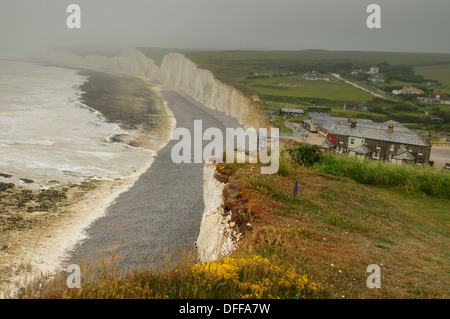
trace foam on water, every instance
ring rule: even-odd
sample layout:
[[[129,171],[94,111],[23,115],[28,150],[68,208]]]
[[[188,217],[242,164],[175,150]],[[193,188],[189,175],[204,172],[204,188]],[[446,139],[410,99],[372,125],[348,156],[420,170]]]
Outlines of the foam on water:
[[[108,179],[120,178],[130,174],[152,161],[155,153],[146,149],[133,147],[120,143],[109,142],[109,137],[118,134],[127,134],[116,124],[106,122],[100,113],[79,102],[82,93],[79,89],[80,85],[87,81],[87,77],[78,75],[76,70],[44,66],[21,62],[0,60],[0,172],[13,175],[9,180],[0,176],[0,181],[21,184],[20,178],[34,179],[37,184],[55,180],[62,183],[82,181],[87,178]]]

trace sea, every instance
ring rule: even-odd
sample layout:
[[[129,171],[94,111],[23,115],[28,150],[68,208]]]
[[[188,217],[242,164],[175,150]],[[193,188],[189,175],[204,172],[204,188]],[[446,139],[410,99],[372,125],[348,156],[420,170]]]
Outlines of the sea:
[[[88,80],[87,76],[80,75],[77,70],[6,59],[0,61],[0,182],[40,187],[50,183],[79,183],[90,179],[107,180],[117,179],[129,175],[143,167],[153,160],[155,152],[139,147],[135,147],[119,142],[112,142],[110,138],[118,134],[128,134],[116,123],[110,123],[97,111],[80,101],[82,93],[80,86]]]

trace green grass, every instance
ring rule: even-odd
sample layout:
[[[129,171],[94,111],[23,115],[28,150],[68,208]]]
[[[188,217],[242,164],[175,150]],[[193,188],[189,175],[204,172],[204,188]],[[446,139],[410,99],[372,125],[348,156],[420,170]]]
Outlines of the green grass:
[[[446,86],[448,91],[450,87],[450,62],[449,64],[433,65],[423,66],[419,66],[414,68],[417,74],[424,76],[426,78],[432,79]]]
[[[341,51],[313,50],[304,50],[302,51],[241,51],[193,52],[189,52],[188,56],[201,65],[211,67],[216,70],[238,65],[246,65],[248,69],[269,69],[275,59],[277,62],[277,66],[280,70],[283,67],[289,67],[293,65],[321,61],[331,61],[334,63],[337,61],[342,61],[358,63],[377,64],[384,62],[391,64],[422,65],[427,65],[435,63],[450,63],[450,54],[416,53],[388,52]]]
[[[286,126],[286,125],[282,116],[276,116],[275,120],[271,123],[280,129],[280,133],[284,133],[291,134],[292,132],[292,130]]]
[[[409,194],[416,194],[421,193],[429,196],[450,199],[450,173],[425,166],[424,167],[409,165],[395,165],[390,163],[334,154],[327,154],[315,167],[322,172],[336,176],[348,177],[362,184],[372,185],[389,188]]]
[[[246,85],[254,91],[257,95],[268,96],[287,96],[297,98],[306,98],[307,100],[316,99],[321,99],[336,100],[341,102],[343,107],[344,102],[351,100],[366,101],[371,100],[373,96],[365,92],[350,85],[341,82],[327,81],[314,81],[301,79],[301,76],[287,76],[285,77],[252,79],[247,81]],[[277,85],[281,82],[284,82],[302,85],[302,87],[288,87]]]
[[[254,94],[268,96],[267,99],[273,96],[288,96],[294,98],[302,98],[308,105],[310,100],[319,99],[326,101],[338,100],[340,105],[349,100],[359,100],[366,101],[371,99],[371,95],[346,84],[332,81],[328,82],[322,81],[310,81],[301,79],[302,71],[297,70],[299,65],[308,62],[317,62],[319,57],[312,51],[222,51],[220,52],[187,52],[186,55],[201,67],[212,71],[219,80],[234,86],[250,97]],[[277,84],[283,82],[304,85],[303,87],[285,87]],[[341,53],[328,51],[318,51],[330,56]],[[308,60],[303,57],[308,56],[315,58]],[[255,72],[259,76],[253,76]],[[295,75],[290,74],[293,70]]]

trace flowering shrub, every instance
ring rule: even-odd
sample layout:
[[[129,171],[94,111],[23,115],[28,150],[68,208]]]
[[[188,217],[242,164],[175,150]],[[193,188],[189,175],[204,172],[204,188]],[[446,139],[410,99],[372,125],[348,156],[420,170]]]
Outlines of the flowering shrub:
[[[269,260],[258,255],[254,255],[249,258],[234,258],[228,257],[221,260],[203,264],[196,264],[191,269],[192,274],[196,277],[198,283],[203,286],[208,286],[211,290],[222,289],[227,296],[230,296],[226,292],[236,295],[241,298],[295,298],[310,297],[315,295],[319,291],[320,285],[309,280],[307,275],[299,275],[287,267],[272,264]]]

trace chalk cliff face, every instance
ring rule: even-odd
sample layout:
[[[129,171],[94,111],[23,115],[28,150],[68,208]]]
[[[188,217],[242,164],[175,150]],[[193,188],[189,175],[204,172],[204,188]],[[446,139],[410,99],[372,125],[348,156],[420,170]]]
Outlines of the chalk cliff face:
[[[246,128],[251,128],[270,127],[268,120],[264,115],[262,110],[252,103],[250,99],[246,97],[239,91],[233,87],[215,79],[213,74],[209,71],[198,68],[196,64],[180,53],[169,53],[164,58],[160,67],[162,79],[162,82],[172,87],[183,91],[209,107],[226,113],[234,117]]]
[[[51,54],[47,60],[50,62],[59,64],[127,74],[141,76],[149,80],[156,80],[168,86],[186,93],[209,107],[226,113],[236,118],[244,128],[267,128],[272,127],[268,119],[260,108],[238,90],[216,79],[210,71],[201,69],[193,62],[180,53],[170,53],[165,55],[160,66],[137,49],[131,49],[116,57],[108,57],[96,55],[89,55],[82,57],[67,51],[58,51]]]
[[[216,163],[207,162],[204,167],[204,211],[200,227],[200,231],[197,240],[198,255],[201,262],[210,262],[229,255],[235,250],[237,242],[241,236],[231,227],[230,216],[224,216],[223,205],[223,189],[225,185],[216,179],[214,175],[216,168]]]

